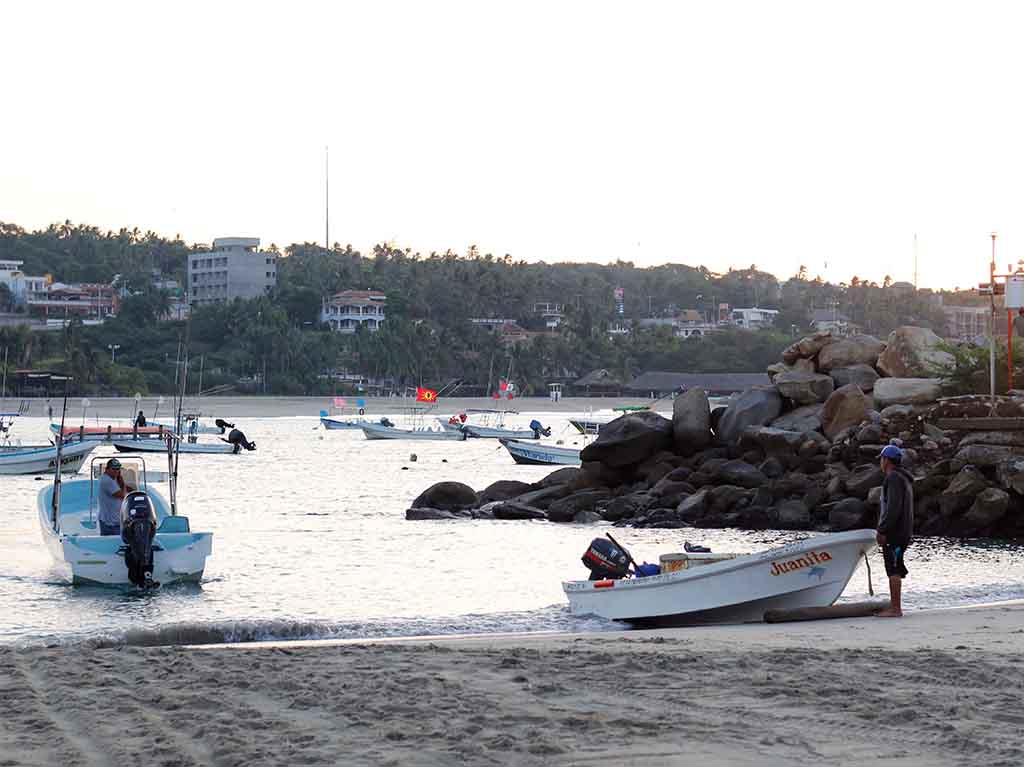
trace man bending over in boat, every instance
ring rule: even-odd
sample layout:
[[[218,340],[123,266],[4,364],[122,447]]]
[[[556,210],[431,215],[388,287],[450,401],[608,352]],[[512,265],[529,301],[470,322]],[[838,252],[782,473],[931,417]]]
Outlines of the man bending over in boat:
[[[880,452],[880,466],[885,476],[882,489],[881,508],[876,539],[882,550],[886,573],[888,577],[891,600],[889,608],[879,613],[878,617],[902,617],[901,595],[902,579],[909,573],[904,563],[905,552],[911,542],[913,527],[913,477],[902,467],[903,451],[898,447],[889,444]]]
[[[98,518],[101,536],[119,535],[121,531],[121,503],[126,494],[134,489],[126,485],[121,474],[121,464],[118,459],[112,458],[107,463],[99,483],[99,511]]]

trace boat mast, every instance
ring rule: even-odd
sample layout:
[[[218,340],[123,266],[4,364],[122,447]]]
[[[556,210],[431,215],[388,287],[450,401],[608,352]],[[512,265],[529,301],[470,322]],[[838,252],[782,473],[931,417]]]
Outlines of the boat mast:
[[[72,378],[64,377],[65,386],[64,390],[62,411],[60,427],[56,439],[55,473],[52,497],[52,514],[51,523],[55,532],[59,530],[59,515],[61,488],[61,466],[63,450],[63,442],[69,383]]]

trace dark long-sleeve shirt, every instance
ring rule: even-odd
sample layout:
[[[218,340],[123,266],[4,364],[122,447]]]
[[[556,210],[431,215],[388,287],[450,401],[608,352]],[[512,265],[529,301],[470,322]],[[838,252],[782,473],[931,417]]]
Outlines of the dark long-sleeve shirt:
[[[914,501],[912,476],[902,468],[896,468],[886,476],[882,489],[881,509],[878,526],[878,531],[886,536],[888,543],[899,546],[909,545],[913,530],[913,511]]]

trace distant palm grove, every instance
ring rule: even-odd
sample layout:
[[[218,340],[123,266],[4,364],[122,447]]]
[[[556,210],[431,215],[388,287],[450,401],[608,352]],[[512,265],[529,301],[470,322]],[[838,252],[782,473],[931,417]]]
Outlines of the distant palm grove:
[[[642,268],[621,260],[613,264],[528,262],[476,251],[416,253],[381,243],[366,255],[336,244],[329,250],[309,242],[277,249],[277,289],[262,298],[194,308],[188,321],[166,319],[172,296],[153,285],[164,278],[186,285],[187,256],[204,248],[136,229],[105,232],[94,227],[64,223],[33,232],[0,221],[0,260],[22,261],[25,274],[49,275],[61,282],[116,283],[122,300],[116,316],[91,327],[73,319],[58,330],[38,331],[20,323],[1,287],[0,355],[7,349],[9,383],[17,370],[46,370],[73,375],[77,394],[173,393],[179,346],[188,343],[194,392],[201,358],[204,389],[233,387],[238,392],[298,395],[351,393],[359,380],[381,392],[460,381],[459,394],[487,394],[509,370],[522,394],[546,394],[549,381],[571,382],[593,370],[605,369],[624,382],[642,371],[717,372],[761,372],[796,335],[809,331],[813,309],[841,314],[865,332],[882,335],[901,324],[926,325],[942,333],[942,304],[929,290],[904,294],[855,278],[836,286],[810,276],[805,268],[783,281],[752,266],[722,274],[678,263]],[[379,332],[334,333],[319,322],[322,299],[342,290],[377,290],[386,294],[387,318]],[[668,320],[682,316],[712,320],[722,305],[779,310],[772,327],[755,330],[723,327],[699,337],[681,338]],[[535,304],[558,304],[561,317],[557,328],[548,328]],[[520,331],[515,338],[473,320],[510,319]],[[666,261],[683,256],[665,252]]]

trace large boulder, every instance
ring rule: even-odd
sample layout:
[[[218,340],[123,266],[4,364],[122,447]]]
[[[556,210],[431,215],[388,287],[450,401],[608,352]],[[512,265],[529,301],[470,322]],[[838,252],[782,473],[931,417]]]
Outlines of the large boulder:
[[[825,435],[829,440],[833,440],[840,432],[857,425],[868,418],[869,402],[863,391],[857,385],[849,384],[834,391],[826,401],[821,414],[822,427]]]
[[[500,480],[493,483],[479,493],[477,500],[477,505],[482,505],[494,501],[502,501],[509,500],[529,491],[532,486],[527,483],[515,480]]]
[[[673,403],[673,417],[672,421],[673,439],[677,452],[686,455],[702,450],[711,444],[712,438],[709,400],[704,389],[693,388],[676,397]]]
[[[1008,490],[1011,490],[1020,495],[1024,495],[1024,459],[1018,458],[1014,458],[999,464],[997,468],[997,476],[1001,485]]]
[[[459,482],[447,481],[434,484],[421,493],[411,504],[411,508],[426,508],[451,511],[474,507],[477,503],[477,493],[469,486]]]
[[[667,448],[671,445],[673,434],[673,422],[652,411],[642,411],[626,414],[602,426],[597,439],[581,451],[582,462],[598,461],[606,466],[617,468],[640,463],[659,451]]]
[[[862,500],[866,500],[871,489],[882,485],[884,480],[884,474],[877,465],[867,464],[855,468],[845,480],[845,486],[848,494]]]
[[[1024,447],[1024,432],[1018,431],[978,431],[967,434],[959,443],[959,448],[977,444],[982,444],[998,446],[1017,447]]]
[[[798,405],[810,405],[824,402],[834,390],[834,382],[830,376],[815,373],[797,372],[787,372],[775,377],[775,386],[781,395]]]
[[[696,493],[683,500],[676,509],[677,515],[681,520],[691,523],[695,522],[703,517],[707,511],[710,488],[703,488]]]
[[[716,435],[721,442],[728,444],[736,442],[744,430],[750,426],[766,425],[780,415],[782,408],[782,399],[775,387],[754,387],[731,399],[726,410],[722,415],[717,426]]]
[[[861,528],[865,526],[868,513],[868,509],[864,502],[857,498],[845,498],[834,504],[829,511],[829,528],[834,531],[843,531]]]
[[[729,485],[733,485],[745,488],[757,488],[769,480],[758,468],[740,460],[728,461],[718,468],[715,474],[715,481]]]
[[[793,365],[797,360],[811,358],[818,354],[825,346],[831,344],[833,340],[830,332],[823,331],[801,339],[785,349],[782,353],[782,360],[789,365]]]
[[[581,468],[568,466],[556,470],[544,477],[539,483],[543,487],[567,484],[576,485],[582,483],[583,475]]]
[[[606,521],[617,521],[633,517],[646,510],[652,502],[652,497],[645,493],[636,493],[618,497],[608,502],[600,512]]]
[[[988,488],[978,495],[970,509],[965,516],[963,521],[966,532],[980,532],[993,526],[1005,515],[1009,506],[1010,497],[1006,492],[998,488]]]
[[[509,501],[500,503],[493,507],[492,511],[494,519],[499,520],[546,520],[547,518],[545,511],[531,506],[513,501]]]
[[[803,432],[792,431],[771,427],[763,426],[759,427],[748,427],[742,434],[739,442],[741,449],[747,449],[754,445],[767,456],[776,455],[786,456],[795,454],[806,438]]]
[[[553,522],[572,522],[578,513],[584,511],[593,511],[599,501],[610,499],[610,491],[606,489],[598,489],[579,492],[557,500],[550,504],[547,510],[547,518]]]
[[[988,488],[988,484],[980,471],[973,466],[964,466],[957,474],[942,493],[940,497],[940,509],[942,514],[947,517],[960,513],[971,506],[975,498]]]
[[[937,368],[951,366],[955,362],[952,355],[937,348],[942,341],[931,329],[912,326],[903,326],[891,331],[886,348],[877,358],[877,367],[887,376],[895,378],[928,378],[937,374]]]
[[[996,445],[985,445],[975,444],[959,448],[954,458],[964,464],[969,464],[980,467],[995,467],[1002,463],[1012,459],[1024,456],[1024,447],[1020,447]]]
[[[881,378],[875,383],[873,394],[876,406],[882,408],[897,404],[912,405],[928,404],[936,402],[942,395],[941,380],[936,378]]]
[[[788,500],[781,503],[777,509],[778,514],[779,526],[784,529],[805,529],[809,527],[811,523],[811,515],[806,505],[800,500]]]
[[[829,372],[837,387],[853,384],[858,386],[864,393],[872,391],[879,376],[877,372],[870,364],[857,364],[849,366],[834,368]]]
[[[797,359],[791,365],[784,362],[778,362],[768,366],[766,369],[770,381],[774,382],[776,377],[781,374],[795,372],[813,373],[817,372],[813,359]]]
[[[824,372],[829,372],[836,368],[842,368],[860,364],[873,365],[884,348],[884,344],[875,337],[868,335],[856,335],[833,342],[823,347],[818,356],[818,369]]]
[[[797,432],[805,432],[820,431],[822,427],[821,415],[823,410],[823,404],[814,404],[799,407],[774,419],[769,425],[773,428]]]

